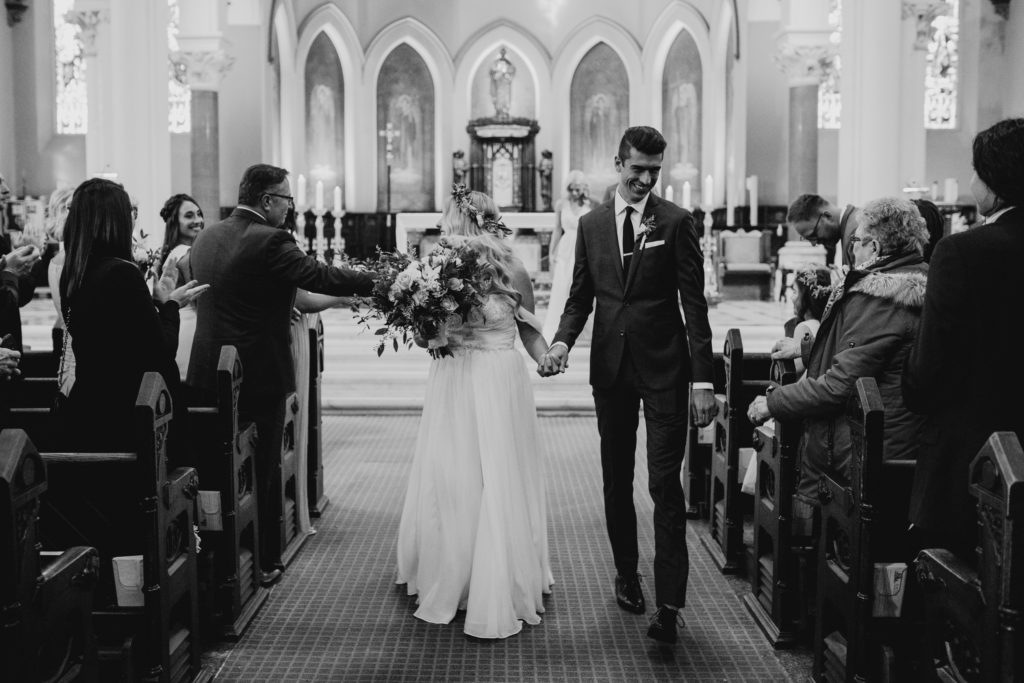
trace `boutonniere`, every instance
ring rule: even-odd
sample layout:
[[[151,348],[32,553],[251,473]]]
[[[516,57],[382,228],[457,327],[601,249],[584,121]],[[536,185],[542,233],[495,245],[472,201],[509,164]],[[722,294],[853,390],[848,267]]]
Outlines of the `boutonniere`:
[[[654,215],[650,215],[642,218],[640,225],[640,230],[638,234],[642,241],[647,239],[657,228]]]

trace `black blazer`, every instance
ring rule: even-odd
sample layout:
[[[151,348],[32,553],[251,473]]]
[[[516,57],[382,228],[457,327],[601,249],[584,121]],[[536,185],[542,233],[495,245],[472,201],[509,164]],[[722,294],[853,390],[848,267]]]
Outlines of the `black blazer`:
[[[201,231],[189,253],[193,278],[212,287],[198,299],[197,324],[186,382],[201,392],[214,392],[215,374],[221,346],[227,344],[236,345],[242,362],[244,376],[242,391],[248,398],[281,395],[296,389],[290,347],[291,315],[297,288],[333,295],[368,295],[374,286],[371,276],[365,273],[328,266],[305,254],[287,231],[264,224],[253,211],[237,208],[228,218]]]
[[[968,494],[968,465],[994,430],[1009,430],[1024,438],[1024,356],[1021,352],[1019,298],[1024,288],[1024,208],[1013,208],[992,223],[941,239],[933,251],[919,336],[903,373],[904,402],[913,411],[933,416],[918,455],[910,513],[912,522],[936,533],[949,533],[952,546],[972,549],[976,526],[975,506]]]
[[[69,316],[72,345],[76,361],[74,385],[61,411],[61,415],[67,446],[70,450],[135,450],[136,445],[132,427],[132,415],[144,372],[159,371],[172,394],[177,394],[179,375],[175,362],[179,321],[178,305],[171,301],[156,305],[137,265],[122,259],[106,256],[92,256],[89,261],[80,287],[70,299],[62,300],[64,318]],[[183,407],[175,400],[175,411]]]
[[[704,295],[703,260],[691,213],[652,194],[648,198],[643,218],[654,217],[655,229],[647,239],[647,248],[633,255],[628,278],[623,277],[613,199],[581,217],[577,237],[573,284],[554,340],[563,342],[572,348],[597,300],[591,356],[590,381],[595,388],[608,388],[614,383],[627,343],[638,373],[645,384],[654,390],[667,389],[690,381],[713,382],[711,332]],[[680,315],[680,298],[686,323]]]

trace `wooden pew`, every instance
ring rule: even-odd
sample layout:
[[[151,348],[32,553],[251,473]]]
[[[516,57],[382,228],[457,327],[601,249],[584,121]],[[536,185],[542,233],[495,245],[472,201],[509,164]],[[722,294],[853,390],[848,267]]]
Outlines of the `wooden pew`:
[[[7,429],[0,434],[0,681],[96,681],[97,653],[91,615],[91,610],[99,563],[97,551],[91,547],[77,546],[62,552],[41,552],[37,536],[39,509],[47,488],[46,465],[24,431]]]
[[[925,549],[916,558],[916,573],[925,595],[927,645],[921,665],[922,679],[941,681],[978,681],[989,683],[1024,680],[1024,450],[1013,432],[997,432],[991,436],[970,465],[970,492],[978,501],[980,536],[980,556],[975,570],[972,558],[958,557],[945,549]]]
[[[138,450],[125,453],[43,453],[49,471],[50,493],[44,500],[41,513],[41,534],[55,546],[87,543],[97,548],[100,556],[100,581],[92,614],[100,647],[101,681],[138,678],[163,683],[211,681],[213,673],[201,666],[196,558],[193,511],[199,484],[194,468],[180,468],[167,473],[167,440],[172,414],[171,396],[158,372],[145,373],[135,407],[133,425]],[[114,579],[111,558],[126,555],[143,555],[142,607],[118,607],[114,598]]]
[[[19,366],[21,376],[11,380],[4,386],[2,415],[0,419],[5,427],[22,429],[27,432],[36,447],[43,451],[56,449],[57,444],[57,426],[53,411],[58,388],[59,345],[56,351],[24,351]],[[55,330],[54,341],[59,344],[62,337],[59,330]]]
[[[271,558],[271,564],[276,568],[282,569],[290,564],[310,534],[299,529],[298,511],[296,506],[297,468],[297,458],[295,448],[297,427],[295,417],[298,411],[298,397],[292,392],[286,398],[282,407],[284,413],[283,428],[280,434],[273,435],[274,443],[280,444],[280,459],[273,464],[278,474],[275,478],[276,486],[273,493],[276,500],[271,501],[271,509],[276,522],[270,529],[271,550],[278,555]]]
[[[904,504],[909,497],[914,461],[883,461],[884,407],[874,378],[860,378],[846,414],[851,432],[852,449],[848,477],[837,472],[822,477],[819,486],[821,505],[813,679],[819,682],[854,681],[890,681],[896,678],[895,651],[908,634],[900,634],[899,618],[873,617],[875,563],[900,561],[908,545],[905,535],[907,524]]]
[[[789,422],[774,420],[757,428],[753,438],[755,451],[757,479],[754,498],[753,566],[750,574],[751,592],[743,596],[744,603],[773,647],[789,647],[797,642],[805,617],[800,609],[806,606],[801,598],[798,565],[800,549],[806,547],[811,539],[796,537],[792,528],[793,500],[797,482],[798,446],[802,431],[801,421]],[[799,379],[792,360],[773,362],[768,393],[779,387],[794,383]]]
[[[693,424],[691,414],[687,410],[687,433],[682,476],[685,496],[687,501],[687,516],[693,519],[707,519],[709,493],[711,485],[711,458],[713,437],[705,443],[701,433],[709,428],[700,429]],[[766,353],[744,353],[743,358],[743,377],[768,377],[771,363],[770,355]],[[724,356],[720,353],[716,353],[713,358],[714,366],[714,392],[720,394],[724,394],[726,385]],[[715,432],[712,425],[710,431]]]
[[[222,529],[218,531],[206,530],[202,532],[204,543],[203,556],[211,559],[214,567],[212,619],[220,636],[234,641],[240,637],[269,595],[269,591],[259,584],[259,527],[255,467],[255,425],[239,426],[238,402],[243,376],[243,369],[236,348],[225,344],[221,349],[217,371],[217,405],[212,407],[192,407],[188,409],[189,465],[197,469],[203,489],[219,492]]]
[[[321,317],[316,315],[316,326],[309,329],[310,366],[308,402],[307,478],[309,513],[312,518],[319,518],[330,502],[328,497],[324,494],[324,475],[322,445],[323,441],[322,418],[322,375],[324,367],[324,327]]]
[[[742,340],[739,329],[728,330],[723,353],[725,376],[725,394],[715,394],[718,411],[715,420],[715,435],[711,459],[711,477],[708,533],[700,538],[722,573],[735,573],[743,570],[744,560],[743,533],[743,510],[741,499],[740,449],[748,449],[752,458],[752,440],[753,428],[746,416],[746,408],[754,397],[764,393],[769,383],[767,379],[745,381],[744,376]]]

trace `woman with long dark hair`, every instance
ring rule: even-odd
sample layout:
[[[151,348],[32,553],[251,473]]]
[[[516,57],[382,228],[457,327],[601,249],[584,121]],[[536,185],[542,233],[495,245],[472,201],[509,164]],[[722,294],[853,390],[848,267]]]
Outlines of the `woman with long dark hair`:
[[[172,278],[158,278],[151,295],[141,271],[132,259],[132,206],[122,185],[100,178],[86,180],[74,192],[64,229],[65,262],[60,282],[61,311],[76,359],[76,380],[62,411],[67,447],[74,450],[129,450],[134,448],[131,416],[144,372],[159,371],[173,394],[177,392],[180,376],[174,364],[180,307],[188,304],[205,289],[192,281],[176,289]]]

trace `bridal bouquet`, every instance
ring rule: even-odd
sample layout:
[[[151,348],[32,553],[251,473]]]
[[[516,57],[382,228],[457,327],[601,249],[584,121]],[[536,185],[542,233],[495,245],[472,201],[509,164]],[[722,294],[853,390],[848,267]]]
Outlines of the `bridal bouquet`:
[[[380,253],[377,260],[365,265],[373,274],[375,284],[371,297],[370,309],[358,321],[369,328],[372,320],[383,320],[384,326],[374,331],[381,338],[376,347],[377,355],[381,356],[389,341],[397,352],[400,340],[409,347],[416,336],[426,339],[432,357],[452,355],[447,346],[447,326],[464,320],[471,310],[481,303],[479,254],[470,247],[449,237],[442,237],[435,249],[423,260],[416,260],[399,253]]]

